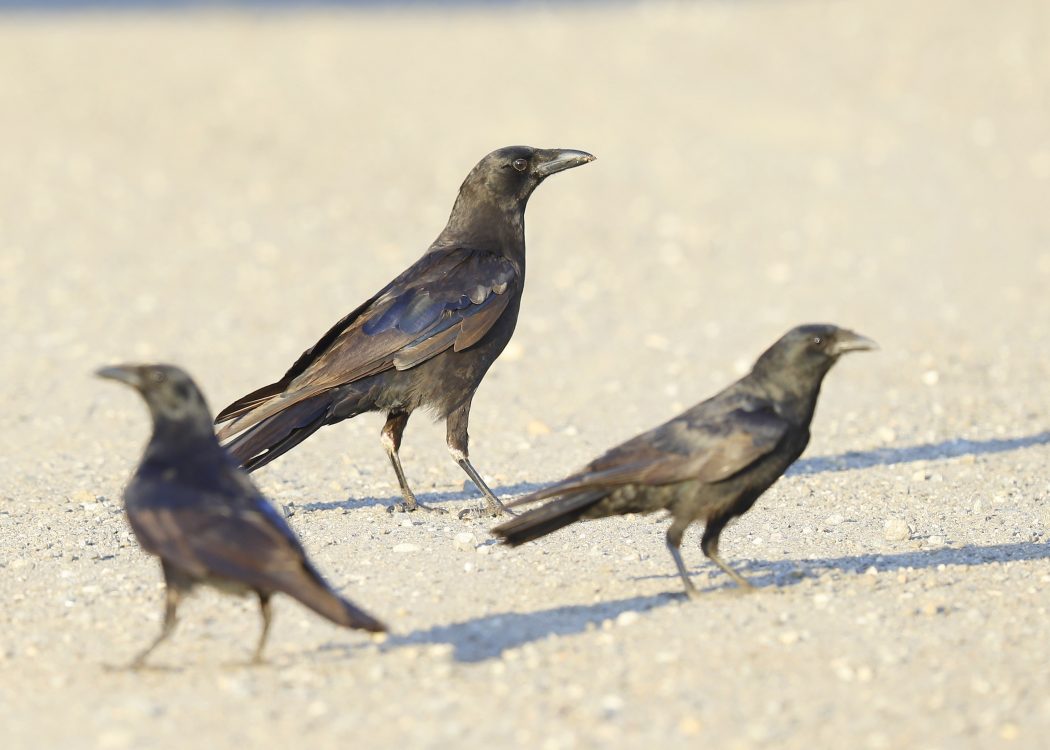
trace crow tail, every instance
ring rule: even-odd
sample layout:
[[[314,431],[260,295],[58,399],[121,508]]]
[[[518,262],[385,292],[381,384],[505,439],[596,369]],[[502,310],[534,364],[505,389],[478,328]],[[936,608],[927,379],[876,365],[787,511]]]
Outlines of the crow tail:
[[[304,560],[303,568],[295,573],[290,573],[271,580],[270,585],[276,584],[276,589],[296,599],[304,605],[332,622],[345,627],[365,630],[372,632],[384,632],[388,629],[384,623],[358,607],[332,590],[310,563]]]
[[[546,535],[577,521],[608,495],[607,489],[573,493],[522,514],[492,529],[492,533],[502,538],[505,543],[511,546],[517,546]]]
[[[289,451],[323,426],[329,414],[332,397],[330,391],[297,403],[265,419],[229,441],[224,446],[243,468],[250,472],[263,466]]]

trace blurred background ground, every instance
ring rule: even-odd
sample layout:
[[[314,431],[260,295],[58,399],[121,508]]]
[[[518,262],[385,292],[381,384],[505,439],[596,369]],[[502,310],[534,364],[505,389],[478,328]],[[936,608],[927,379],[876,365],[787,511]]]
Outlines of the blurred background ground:
[[[443,747],[452,745],[953,748],[1042,745],[1050,728],[1050,546],[1050,354],[1050,87],[1050,8],[1044,2],[859,2],[741,2],[193,7],[90,6],[71,12],[27,4],[0,16],[0,319],[0,723],[4,747],[165,748],[185,745]],[[110,672],[154,636],[161,612],[160,570],[131,542],[118,498],[148,430],[144,410],[132,395],[89,377],[98,364],[159,358],[187,366],[217,407],[280,374],[320,333],[419,255],[442,227],[462,176],[487,150],[515,142],[588,149],[599,161],[546,182],[528,208],[529,278],[517,333],[474,399],[472,458],[504,495],[550,480],[724,386],[791,324],[828,319],[874,336],[884,350],[845,361],[828,377],[806,458],[723,537],[723,551],[762,587],[741,598],[701,557],[698,532],[686,537],[685,555],[706,600],[683,602],[658,518],[627,518],[578,526],[511,553],[490,544],[486,523],[385,515],[397,492],[372,415],[326,430],[257,476],[334,582],[397,629],[385,643],[341,631],[286,601],[278,602],[268,667],[243,668],[259,627],[251,604],[203,592],[185,607],[179,629],[149,673]],[[417,416],[407,431],[402,460],[424,500],[456,509],[476,500],[444,449],[443,429]]]

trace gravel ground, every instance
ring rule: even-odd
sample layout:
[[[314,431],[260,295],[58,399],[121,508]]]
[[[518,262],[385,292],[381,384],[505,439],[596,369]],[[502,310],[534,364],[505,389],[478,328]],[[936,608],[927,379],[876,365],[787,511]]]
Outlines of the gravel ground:
[[[1050,9],[1044,2],[853,1],[424,8],[247,12],[6,14],[0,26],[0,314],[5,332],[0,384],[0,720],[5,748],[334,747],[756,747],[917,748],[1044,747],[1050,727],[1050,417],[1050,211]],[[528,208],[529,279],[517,335],[474,399],[472,458],[501,494],[512,496],[551,480],[729,383],[779,334],[800,321],[831,320],[875,337],[884,350],[847,359],[829,375],[805,458],[723,537],[722,552],[760,586],[743,597],[702,556],[695,530],[683,548],[704,600],[685,602],[656,516],[581,524],[513,552],[494,545],[484,522],[384,513],[398,492],[379,442],[376,414],[327,429],[256,476],[265,491],[284,506],[319,566],[352,598],[393,624],[385,641],[336,628],[286,599],[278,599],[267,667],[244,667],[259,629],[254,603],[203,591],[186,604],[177,633],[142,674],[116,670],[156,633],[163,605],[159,567],[135,546],[121,509],[120,493],[148,432],[146,413],[133,394],[89,377],[98,364],[163,359],[187,366],[217,407],[276,376],[327,327],[420,254],[442,226],[461,178],[485,151],[513,142],[589,149],[600,161],[549,180]],[[408,429],[402,459],[423,500],[456,510],[478,500],[444,449],[443,429],[418,416]]]

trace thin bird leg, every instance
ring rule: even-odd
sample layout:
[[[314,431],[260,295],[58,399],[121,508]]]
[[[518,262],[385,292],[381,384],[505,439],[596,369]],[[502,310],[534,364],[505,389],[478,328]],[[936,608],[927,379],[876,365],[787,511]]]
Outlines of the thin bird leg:
[[[667,547],[675,563],[680,576],[684,584],[686,595],[691,599],[699,599],[699,593],[691,580],[681,555],[680,548],[684,532],[690,524],[690,520],[675,519],[666,534],[666,541]]]
[[[471,402],[469,400],[449,415],[446,422],[447,432],[447,443],[450,454],[482,493],[486,501],[486,508],[471,508],[461,511],[457,517],[462,518],[498,517],[504,515],[518,515],[505,507],[483,480],[469,460],[468,445],[469,439],[467,427]]]
[[[147,657],[164,641],[171,635],[177,622],[176,611],[183,594],[181,589],[170,580],[165,567],[166,588],[165,605],[165,614],[161,632],[150,645],[136,656],[130,664],[130,668],[136,670],[143,668]]]
[[[260,605],[260,610],[263,622],[263,625],[259,640],[252,659],[252,664],[262,664],[264,660],[262,656],[271,626],[272,618],[271,594],[267,592],[257,591]]]
[[[740,588],[746,591],[754,590],[754,586],[740,574],[731,568],[718,554],[719,536],[726,522],[712,519],[705,528],[701,543],[701,548],[705,555],[725,573],[737,583]]]
[[[420,510],[442,513],[448,512],[443,509],[432,508],[418,502],[407,481],[399,457],[399,452],[402,436],[410,415],[406,412],[395,412],[390,412],[381,433],[381,441],[388,454],[398,480],[403,498],[402,502],[396,503],[388,508],[388,512],[410,512]]]

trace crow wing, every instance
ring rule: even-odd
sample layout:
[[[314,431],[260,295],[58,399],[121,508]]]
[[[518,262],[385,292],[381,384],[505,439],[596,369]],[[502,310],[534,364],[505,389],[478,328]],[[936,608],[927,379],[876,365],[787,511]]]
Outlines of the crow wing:
[[[372,298],[337,323],[314,346],[304,352],[279,382],[255,391],[230,405],[217,416],[216,423],[245,416],[220,432],[220,439],[249,427],[290,406],[325,391],[394,368],[401,370],[412,368],[450,348],[458,352],[478,343],[499,319],[521,287],[521,273],[506,257],[490,251],[465,248],[432,250]]]
[[[252,495],[237,497],[219,489],[185,485],[157,476],[139,476],[129,485],[125,494],[129,520],[137,537],[144,548],[199,578],[216,576],[264,589],[282,589],[281,580],[290,572],[300,571],[308,564],[300,542],[281,514],[252,488]]]
[[[555,484],[514,501],[509,505],[519,505],[551,497],[604,487],[609,488],[630,484],[662,485],[695,479],[708,483],[715,483],[732,477],[772,451],[788,432],[790,424],[774,412],[771,405],[752,400],[721,405],[713,401],[705,402],[677,417],[610,450],[573,475]]]

